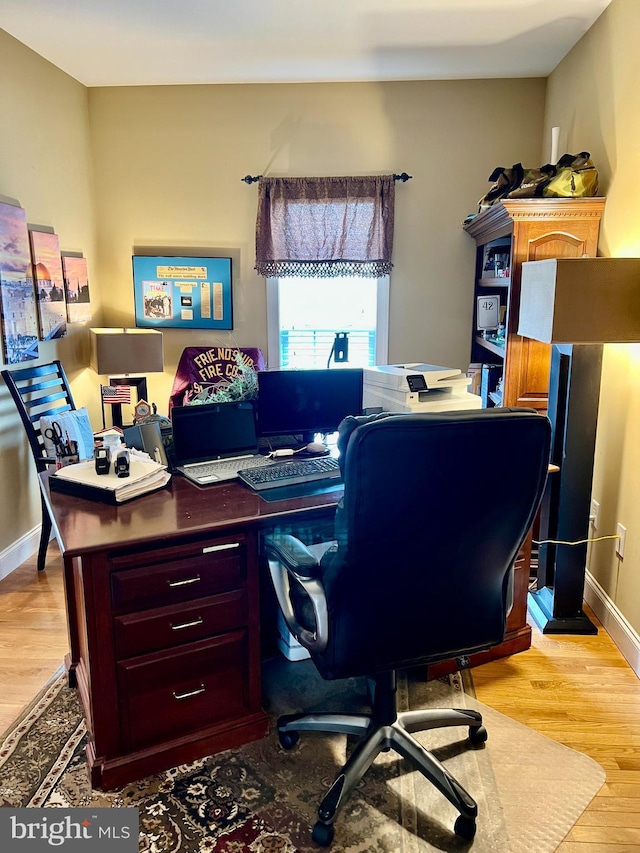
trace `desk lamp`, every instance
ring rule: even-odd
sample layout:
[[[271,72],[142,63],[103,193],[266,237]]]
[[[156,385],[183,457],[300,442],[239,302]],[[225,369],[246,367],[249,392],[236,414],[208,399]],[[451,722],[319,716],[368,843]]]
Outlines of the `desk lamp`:
[[[526,261],[522,266],[521,293],[518,334],[552,344],[548,415],[552,424],[551,462],[560,467],[558,472],[550,476],[541,512],[540,538],[583,543],[579,545],[540,544],[537,590],[529,594],[529,611],[543,633],[570,634],[597,634],[597,628],[582,610],[589,520],[603,348],[603,343],[630,343],[640,341],[640,258],[589,258]]]
[[[100,375],[108,375],[110,386],[136,386],[138,401],[147,400],[147,387],[146,376],[137,375],[163,371],[163,340],[161,331],[144,329],[108,328],[92,328],[90,332],[90,343],[91,347],[90,362],[92,368]],[[122,405],[117,403],[112,406],[112,420],[114,426],[122,427]]]

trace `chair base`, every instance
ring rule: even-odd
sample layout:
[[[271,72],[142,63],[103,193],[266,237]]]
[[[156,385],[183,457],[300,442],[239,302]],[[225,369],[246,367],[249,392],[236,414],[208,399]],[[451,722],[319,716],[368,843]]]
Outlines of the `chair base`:
[[[299,731],[314,731],[358,735],[361,739],[318,808],[318,820],[313,831],[313,841],[322,846],[330,845],[334,836],[333,824],[343,803],[362,778],[379,753],[391,749],[412,763],[460,812],[453,831],[465,839],[472,839],[476,832],[477,804],[471,796],[437,759],[414,738],[410,733],[449,726],[468,726],[470,742],[475,747],[482,746],[488,737],[480,713],[472,710],[452,709],[431,709],[397,713],[395,709],[395,676],[392,685],[382,685],[377,678],[373,710],[371,714],[352,715],[327,713],[285,715],[278,720],[278,734],[281,746],[287,750],[297,743]]]

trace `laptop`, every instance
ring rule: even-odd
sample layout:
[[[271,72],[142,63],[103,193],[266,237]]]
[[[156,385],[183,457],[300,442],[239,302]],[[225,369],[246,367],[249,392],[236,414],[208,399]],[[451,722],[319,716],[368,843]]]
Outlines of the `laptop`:
[[[236,479],[239,469],[268,465],[273,461],[259,454],[254,408],[250,401],[190,405],[174,407],[171,411],[174,451],[174,469],[196,484],[205,485]]]

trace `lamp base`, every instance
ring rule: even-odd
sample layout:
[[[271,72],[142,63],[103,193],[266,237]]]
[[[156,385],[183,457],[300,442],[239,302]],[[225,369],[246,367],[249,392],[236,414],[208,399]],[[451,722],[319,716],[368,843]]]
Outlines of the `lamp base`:
[[[553,611],[554,598],[553,591],[547,587],[528,594],[528,611],[536,624],[544,634],[555,634],[598,635],[598,628],[582,610],[577,615],[567,616],[554,616]]]

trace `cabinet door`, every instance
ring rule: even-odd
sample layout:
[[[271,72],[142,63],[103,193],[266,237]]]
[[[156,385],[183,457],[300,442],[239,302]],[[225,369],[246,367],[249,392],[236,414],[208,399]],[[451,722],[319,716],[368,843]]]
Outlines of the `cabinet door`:
[[[547,405],[551,349],[550,345],[522,337],[517,334],[520,298],[521,268],[522,262],[559,258],[578,258],[584,255],[595,255],[597,246],[598,222],[587,219],[567,220],[515,221],[513,243],[514,261],[512,275],[508,327],[507,358],[504,381],[504,406],[524,406],[546,411]]]

